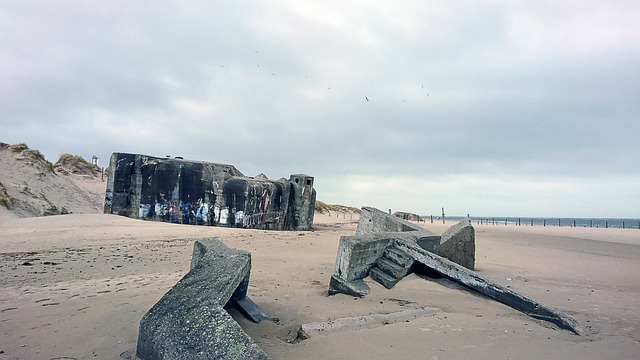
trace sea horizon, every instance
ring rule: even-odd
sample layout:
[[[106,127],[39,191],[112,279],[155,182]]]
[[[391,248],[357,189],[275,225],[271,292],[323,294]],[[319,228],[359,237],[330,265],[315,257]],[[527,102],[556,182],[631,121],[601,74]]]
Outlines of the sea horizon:
[[[576,227],[609,228],[640,229],[640,218],[624,218],[606,217],[602,218],[562,217],[529,217],[507,216],[477,216],[453,215],[451,216],[445,216],[444,220],[458,221],[469,218],[473,224],[486,225],[505,225],[528,226],[545,226]],[[442,216],[421,215],[421,218],[426,221],[442,221]]]

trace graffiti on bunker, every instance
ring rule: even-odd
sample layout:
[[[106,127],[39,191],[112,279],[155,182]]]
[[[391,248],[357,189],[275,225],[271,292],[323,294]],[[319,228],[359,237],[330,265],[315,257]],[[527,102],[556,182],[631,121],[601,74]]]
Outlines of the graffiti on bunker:
[[[308,230],[312,226],[315,203],[315,191],[313,187],[313,177],[302,174],[291,175],[289,179],[271,180],[262,175],[254,177],[246,177],[232,165],[154,157],[136,154],[114,153],[111,158],[109,176],[105,201],[105,213],[115,214],[142,219],[183,224],[286,230]]]

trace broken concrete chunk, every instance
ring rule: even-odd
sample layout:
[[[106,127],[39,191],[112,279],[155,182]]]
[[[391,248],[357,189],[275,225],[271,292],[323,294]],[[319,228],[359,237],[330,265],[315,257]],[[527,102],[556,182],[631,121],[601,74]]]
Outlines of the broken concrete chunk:
[[[364,297],[370,293],[370,289],[368,285],[361,279],[357,279],[352,281],[346,281],[343,279],[334,275],[331,277],[329,285],[328,295],[335,295],[340,293],[352,296],[359,297]]]
[[[229,248],[216,239],[197,240],[194,246],[194,254],[190,271],[171,289],[143,316],[140,325],[136,355],[143,360],[160,359],[268,359],[270,358],[260,349],[224,309],[228,305],[247,299],[246,294],[251,266],[251,257],[249,252]],[[256,306],[249,311],[253,313],[263,313]],[[243,303],[249,308],[255,305],[250,300]]]
[[[475,262],[475,231],[469,219],[464,219],[451,227],[442,234],[438,252],[439,255],[448,259],[469,269],[474,270]]]

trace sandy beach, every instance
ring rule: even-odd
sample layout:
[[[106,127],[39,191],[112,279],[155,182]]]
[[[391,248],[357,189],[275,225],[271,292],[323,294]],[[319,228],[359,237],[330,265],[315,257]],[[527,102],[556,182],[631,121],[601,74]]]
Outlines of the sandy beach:
[[[635,358],[640,350],[640,230],[476,225],[476,270],[482,275],[569,314],[579,321],[585,335],[577,336],[531,318],[501,304],[478,295],[446,279],[427,279],[412,273],[390,290],[368,280],[373,292],[363,299],[342,295],[326,296],[327,284],[333,272],[339,237],[354,234],[357,218],[316,214],[314,232],[286,232],[191,226],[136,220],[105,214],[76,214],[29,218],[2,217],[0,224],[1,244],[0,269],[0,359],[134,359],[139,321],[145,312],[188,271],[194,239],[216,237],[229,246],[252,252],[252,269],[249,296],[278,322],[251,323],[234,310],[230,311],[248,334],[274,359],[387,359],[391,358],[452,359],[540,359]],[[346,327],[324,334],[314,334],[308,339],[295,344],[289,343],[300,324],[379,314],[391,314],[424,307],[427,311],[421,316],[360,327]],[[453,223],[420,223],[439,234]]]

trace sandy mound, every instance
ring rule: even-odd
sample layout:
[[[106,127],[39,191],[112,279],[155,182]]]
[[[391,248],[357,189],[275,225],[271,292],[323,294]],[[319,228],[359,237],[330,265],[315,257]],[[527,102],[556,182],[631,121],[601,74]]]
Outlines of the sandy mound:
[[[26,144],[9,145],[4,143],[0,143],[0,218],[15,218],[64,214],[71,213],[101,213],[103,208],[104,194],[106,182],[102,180],[101,174],[94,169],[82,157],[66,154],[54,165],[47,161],[39,151],[30,149]]]
[[[88,176],[94,178],[101,177],[101,170],[97,165],[90,163],[81,156],[66,153],[61,155],[58,161],[53,165],[54,169],[57,173],[67,175],[71,174]]]

